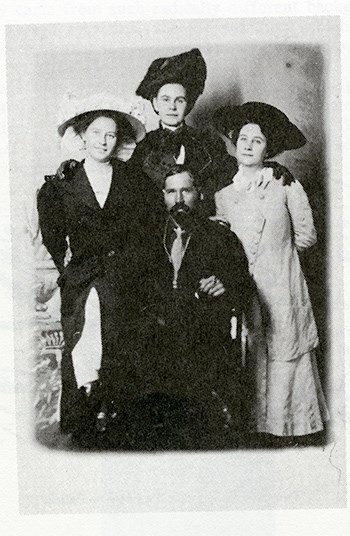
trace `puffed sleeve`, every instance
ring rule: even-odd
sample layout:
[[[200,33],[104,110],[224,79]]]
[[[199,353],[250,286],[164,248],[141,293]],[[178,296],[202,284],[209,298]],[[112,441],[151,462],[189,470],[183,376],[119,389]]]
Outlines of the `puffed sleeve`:
[[[39,218],[39,222],[44,244],[49,252],[59,272],[62,274],[64,267],[64,259],[68,247],[66,227],[64,212],[61,196],[60,189],[57,184],[57,179],[51,178],[42,186],[38,194],[37,203]]]
[[[296,180],[286,187],[287,204],[291,219],[294,236],[294,242],[299,252],[310,247],[315,244],[317,240],[317,236],[314,224],[312,212],[307,196],[300,182]]]

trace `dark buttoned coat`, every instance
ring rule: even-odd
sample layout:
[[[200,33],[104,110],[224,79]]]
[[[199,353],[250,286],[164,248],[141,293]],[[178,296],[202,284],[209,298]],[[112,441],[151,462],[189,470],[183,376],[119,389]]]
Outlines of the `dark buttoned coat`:
[[[126,295],[125,286],[128,279],[128,244],[132,235],[134,244],[138,243],[134,223],[138,205],[137,194],[128,175],[126,165],[118,160],[114,160],[111,187],[103,209],[97,201],[84,170],[83,163],[79,164],[73,177],[66,179],[51,178],[43,185],[38,195],[39,220],[44,243],[52,257],[60,273],[59,282],[61,289],[61,315],[65,344],[62,361],[61,427],[65,431],[73,431],[79,428],[83,410],[80,403],[81,395],[77,388],[72,362],[71,352],[80,337],[84,320],[84,306],[90,289],[94,286],[99,296],[101,311],[102,350],[102,364],[99,377],[108,392],[108,385],[112,380],[110,374],[111,368],[126,371],[125,367],[116,365],[122,344],[119,334],[130,311],[123,301]],[[69,242],[72,255],[69,263],[65,268],[64,261]],[[123,378],[119,375],[119,385],[123,384]]]
[[[233,354],[239,359],[240,344],[231,340],[231,319],[234,314],[238,316],[250,298],[251,289],[246,258],[239,239],[225,227],[216,222],[198,218],[192,230],[178,275],[178,288],[173,288],[173,267],[168,254],[171,247],[164,233],[164,225],[150,237],[143,252],[143,264],[139,271],[138,292],[141,303],[139,319],[139,335],[138,370],[140,378],[140,393],[160,393],[193,398],[203,402],[208,401],[212,390],[216,390],[223,399],[236,399],[236,393],[238,371],[235,367]],[[198,292],[200,280],[213,275],[221,280],[226,290],[222,296],[209,298]]]

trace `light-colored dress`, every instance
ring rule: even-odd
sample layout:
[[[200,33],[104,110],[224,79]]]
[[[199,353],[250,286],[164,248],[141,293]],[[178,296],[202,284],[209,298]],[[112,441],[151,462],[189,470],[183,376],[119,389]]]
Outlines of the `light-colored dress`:
[[[315,350],[318,344],[317,330],[306,283],[297,253],[311,246],[317,241],[311,209],[302,185],[297,181],[283,187],[282,179],[276,180],[270,167],[258,171],[252,180],[247,181],[240,168],[232,183],[216,193],[215,199],[218,216],[226,219],[242,243],[248,259],[250,272],[256,286],[257,296],[246,316],[248,335],[248,355],[247,366],[255,370],[255,400],[253,406],[253,427],[256,431],[269,433],[280,436],[303,435],[322,430],[324,422],[328,417],[315,362]]]

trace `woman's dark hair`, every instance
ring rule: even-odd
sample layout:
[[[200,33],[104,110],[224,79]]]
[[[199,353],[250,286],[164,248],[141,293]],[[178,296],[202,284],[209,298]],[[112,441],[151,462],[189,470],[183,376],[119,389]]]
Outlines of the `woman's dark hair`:
[[[258,124],[261,130],[266,139],[267,143],[266,148],[266,159],[272,158],[285,150],[285,143],[283,133],[276,128],[271,127],[267,124],[263,124],[253,119],[245,118],[246,119],[234,127],[230,132],[230,138],[236,146],[238,138],[241,130],[245,125],[250,124]]]
[[[96,119],[100,117],[105,117],[113,119],[115,121],[117,128],[117,144],[116,148],[120,147],[123,144],[135,140],[135,135],[130,123],[119,114],[109,110],[99,110],[97,111],[87,112],[81,115],[81,119],[77,120],[76,124],[73,127],[76,134],[81,134],[86,131],[90,124]]]

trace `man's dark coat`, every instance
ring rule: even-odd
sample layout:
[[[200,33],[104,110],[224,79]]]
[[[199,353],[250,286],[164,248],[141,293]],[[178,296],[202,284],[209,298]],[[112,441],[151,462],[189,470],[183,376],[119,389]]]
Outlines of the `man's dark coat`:
[[[167,240],[163,235],[164,226],[151,236],[143,250],[138,286],[138,293],[141,306],[138,327],[138,356],[139,392],[158,393],[192,398],[207,403],[214,389],[223,400],[230,402],[237,399],[237,382],[240,353],[239,341],[233,342],[230,337],[231,317],[235,314],[240,318],[241,311],[250,296],[250,284],[246,258],[238,238],[224,226],[207,219],[197,218],[178,274],[178,289],[173,288],[173,267],[166,252]],[[208,297],[198,292],[200,279],[215,275],[224,285],[226,291],[221,297]]]

